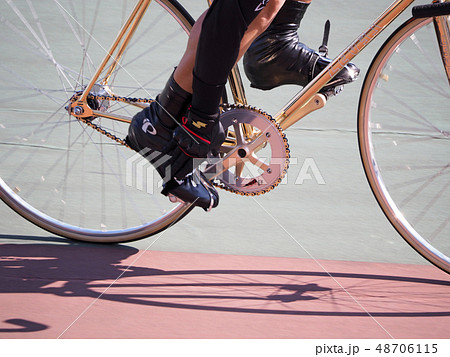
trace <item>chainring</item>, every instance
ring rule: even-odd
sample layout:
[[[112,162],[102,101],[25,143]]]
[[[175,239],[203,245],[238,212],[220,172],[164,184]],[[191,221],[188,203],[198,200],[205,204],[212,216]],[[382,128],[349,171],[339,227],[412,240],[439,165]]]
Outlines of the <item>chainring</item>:
[[[220,148],[220,159],[225,159],[230,152],[238,153],[232,166],[212,182],[217,187],[236,194],[252,196],[264,194],[272,190],[281,183],[289,166],[290,151],[286,136],[277,122],[268,114],[257,108],[239,104],[222,104],[221,122],[227,134],[227,138]],[[89,104],[100,110],[104,107],[109,106],[109,101],[113,102],[138,103],[148,104],[154,101],[153,99],[123,97],[112,95],[105,91],[105,93],[91,93],[88,97]],[[129,147],[125,140],[118,137],[93,122],[91,117],[75,116],[81,121],[92,128],[120,144]],[[82,94],[76,92],[69,102],[75,103]],[[71,111],[70,105],[66,108]]]
[[[215,185],[228,191],[242,195],[259,195],[271,191],[281,182],[285,175],[289,166],[290,151],[286,136],[277,122],[268,114],[254,107],[240,105],[224,104],[220,120],[228,136],[220,149],[220,158],[226,158],[228,154],[234,153],[230,169],[223,172],[216,180]]]

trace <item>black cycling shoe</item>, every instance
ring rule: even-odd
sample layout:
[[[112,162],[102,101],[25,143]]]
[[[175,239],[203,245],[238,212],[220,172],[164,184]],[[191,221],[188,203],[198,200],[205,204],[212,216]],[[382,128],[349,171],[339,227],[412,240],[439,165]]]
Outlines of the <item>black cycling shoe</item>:
[[[130,125],[128,135],[125,140],[132,149],[141,153],[155,168],[163,180],[163,189],[161,193],[167,196],[174,196],[180,200],[200,207],[207,211],[218,206],[219,200],[219,195],[214,187],[201,172],[196,170],[181,180],[175,179],[173,169],[178,156],[183,154],[177,145],[173,146],[173,132],[182,123],[178,122],[185,115],[192,99],[192,95],[181,88],[175,81],[172,74],[164,89],[158,96],[155,102],[134,116]]]
[[[309,4],[303,3],[293,0],[287,0],[271,24],[252,44],[244,56],[244,70],[253,87],[264,90],[268,90],[286,84],[293,84],[305,86],[332,61],[328,58],[324,57],[299,41],[298,32],[299,26]],[[354,81],[358,76],[360,71],[354,64],[349,63],[322,90],[323,91]]]
[[[134,116],[129,127],[128,134],[125,140],[132,149],[140,153],[149,160],[166,183],[170,178],[171,153],[166,150],[173,137],[173,131],[179,125],[178,120],[185,115],[192,98],[191,94],[185,91],[176,83],[172,74],[162,92],[157,96],[156,101],[152,103]]]
[[[206,178],[202,172],[195,170],[192,174],[188,175],[183,180],[179,181],[173,179],[166,183],[162,192],[164,195],[168,196],[172,195],[184,202],[192,203],[195,206],[202,207],[205,211],[209,211],[213,208],[217,207],[219,203],[219,195],[215,188]]]

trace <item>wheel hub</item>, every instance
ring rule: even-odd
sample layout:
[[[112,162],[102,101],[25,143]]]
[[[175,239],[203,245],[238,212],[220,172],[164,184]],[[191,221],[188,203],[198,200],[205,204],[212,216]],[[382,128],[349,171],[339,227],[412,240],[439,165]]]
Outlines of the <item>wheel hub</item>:
[[[112,96],[111,91],[108,86],[99,84],[95,84],[90,92],[86,102],[80,101],[79,99],[82,95],[84,91],[79,91],[74,94],[71,99],[71,104],[66,107],[66,109],[69,113],[77,118],[81,118],[89,120],[94,118],[93,114],[93,110],[105,112],[110,108],[110,102],[108,99],[104,99]]]

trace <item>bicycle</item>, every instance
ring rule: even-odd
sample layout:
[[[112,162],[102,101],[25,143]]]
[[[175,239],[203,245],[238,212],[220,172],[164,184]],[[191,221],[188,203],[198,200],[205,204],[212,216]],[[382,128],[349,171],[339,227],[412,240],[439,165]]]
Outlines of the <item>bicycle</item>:
[[[148,237],[172,226],[192,210],[191,205],[153,193],[158,187],[141,155],[127,148],[123,139],[133,114],[147,105],[163,86],[181,55],[194,20],[176,0],[139,0],[131,9],[129,2],[123,1],[121,7],[99,2],[76,2],[59,0],[38,2],[5,0],[1,5],[0,26],[5,36],[1,43],[0,85],[0,144],[3,148],[0,158],[0,198],[15,211],[36,225],[55,234],[77,240],[93,242],[124,242]],[[446,200],[449,166],[445,143],[449,138],[448,122],[450,70],[449,0],[435,0],[432,4],[413,7],[413,17],[394,30],[375,56],[363,83],[358,109],[358,137],[363,166],[371,188],[383,212],[402,237],[419,253],[439,268],[450,274],[448,231],[449,221]],[[229,95],[234,99],[231,105],[225,96],[221,121],[229,134],[221,149],[221,159],[209,162],[204,170],[219,188],[241,195],[258,195],[271,191],[281,182],[289,166],[289,147],[284,131],[309,113],[324,107],[329,97],[338,93],[321,91],[325,84],[412,4],[415,0],[396,0],[326,68],[273,117],[261,110],[248,105],[238,66],[233,70],[229,80]],[[119,33],[108,50],[103,44],[111,44],[110,33]],[[159,55],[151,57],[148,52],[156,50]],[[162,27],[171,31],[155,34]]]

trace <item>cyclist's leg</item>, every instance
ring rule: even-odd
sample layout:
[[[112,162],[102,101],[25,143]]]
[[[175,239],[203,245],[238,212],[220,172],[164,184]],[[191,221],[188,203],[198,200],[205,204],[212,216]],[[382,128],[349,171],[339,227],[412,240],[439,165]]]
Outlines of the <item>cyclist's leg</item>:
[[[191,113],[195,112],[199,115],[209,119],[213,116],[217,115],[219,104],[227,78],[238,57],[242,38],[250,25],[268,1],[264,0],[215,0],[204,18],[197,48],[196,57],[194,68],[192,109]]]
[[[191,31],[186,50],[175,72],[175,81],[185,90],[192,93],[193,70],[194,68],[198,42],[204,18],[207,12],[206,10],[197,20]],[[260,11],[255,20],[251,22],[241,41],[237,61],[241,58],[255,39],[262,33],[265,31],[275,17],[277,13],[286,0],[270,0],[263,10]]]
[[[244,58],[244,68],[247,76],[250,80],[253,87],[266,90],[285,84],[295,84],[305,86],[332,61],[322,56],[318,53],[299,41],[297,32],[300,26],[301,21],[312,0],[287,0],[267,30],[252,43]],[[351,63],[336,76],[336,80],[329,84],[327,88],[351,82],[358,76],[359,70]]]
[[[175,130],[174,137],[176,142],[187,157],[204,158],[210,152],[214,153],[219,148],[225,137],[219,118],[220,113],[219,106],[228,77],[239,56],[241,42],[249,26],[253,22],[269,1],[277,2],[282,0],[215,0],[204,16],[198,40],[193,71],[192,88],[192,102],[186,117],[183,121],[182,127]],[[177,172],[174,177],[178,178],[190,172],[192,168],[184,164],[185,159],[181,158],[180,164],[177,159],[172,166],[173,171]]]
[[[175,72],[175,84],[184,83],[180,87],[193,92],[192,108],[188,115],[192,115],[195,107],[197,115],[201,114],[213,118],[215,124],[219,125],[216,119],[218,115],[219,103],[227,77],[235,63],[239,54],[241,41],[247,31],[249,26],[261,11],[267,1],[255,0],[235,0],[231,1],[216,0],[208,11],[202,15],[192,31],[186,52]],[[191,202],[206,209],[214,207],[218,204],[218,196],[213,187],[206,184],[196,185],[192,184],[193,177],[188,175],[184,179],[173,184],[167,183],[164,193],[171,193],[185,201]],[[181,151],[177,148],[172,152],[163,152],[173,158],[170,162],[172,171],[171,175],[181,179],[185,173],[192,170],[192,159],[187,155],[177,155]],[[276,6],[272,8],[271,12],[264,11],[258,26],[250,28],[250,36],[255,37],[265,29],[276,12],[285,0],[271,0]],[[130,127],[130,138],[135,131],[147,137],[147,133],[142,134],[138,128],[143,128],[142,123],[137,119],[148,120],[152,123],[152,128],[156,128],[156,124],[161,123],[157,110],[154,110],[150,119],[148,113],[141,113],[135,116]],[[154,145],[155,140],[155,131],[151,130],[144,146],[151,149],[160,150],[161,148]],[[169,143],[170,137],[161,138],[162,142]],[[194,80],[193,72],[197,74]],[[235,16],[240,12],[242,16]],[[246,42],[251,44],[251,39]],[[160,133],[160,129],[156,133]]]

